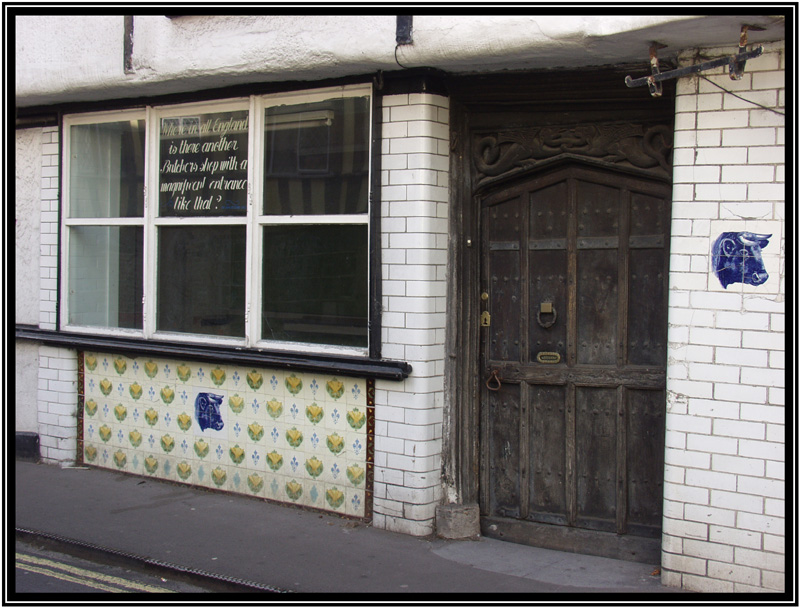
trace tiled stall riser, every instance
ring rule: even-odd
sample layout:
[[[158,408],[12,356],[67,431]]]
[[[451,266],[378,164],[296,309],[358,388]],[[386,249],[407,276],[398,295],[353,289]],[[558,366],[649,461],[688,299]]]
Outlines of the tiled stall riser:
[[[363,518],[371,517],[374,420],[373,381],[328,375],[145,357],[134,358],[106,353],[79,353],[79,428],[78,451],[85,464],[123,472],[226,491]]]

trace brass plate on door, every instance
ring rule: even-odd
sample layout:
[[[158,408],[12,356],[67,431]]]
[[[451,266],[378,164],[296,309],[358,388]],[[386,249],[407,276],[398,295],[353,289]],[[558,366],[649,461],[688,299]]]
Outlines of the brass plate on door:
[[[561,360],[561,355],[556,352],[539,352],[536,356],[536,361],[540,363],[547,364],[558,364]]]
[[[491,316],[489,312],[485,311],[481,314],[480,319],[480,326],[483,327],[489,327],[491,323]]]

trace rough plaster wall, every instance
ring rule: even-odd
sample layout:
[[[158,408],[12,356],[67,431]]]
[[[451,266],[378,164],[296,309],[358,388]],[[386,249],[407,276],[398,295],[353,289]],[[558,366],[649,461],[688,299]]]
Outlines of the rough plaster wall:
[[[41,15],[16,18],[15,68],[18,92],[69,91],[85,88],[101,90],[116,82],[124,82],[123,59],[123,42],[124,22],[122,16],[52,16]]]
[[[15,290],[15,322],[37,325],[39,318],[39,279],[40,205],[39,196],[41,187],[42,163],[42,129],[25,129],[16,131],[15,180],[15,256],[14,260]],[[15,419],[15,432],[38,432],[37,414],[38,358],[38,345],[20,340],[15,346],[15,401],[14,405]]]
[[[171,20],[156,16],[136,18],[134,68],[146,74],[183,75],[185,71],[235,73],[251,73],[255,67],[263,75],[285,72],[293,73],[291,79],[318,78],[346,73],[370,72],[386,65],[394,50],[395,16],[361,16],[339,17],[312,15],[305,16],[222,16],[213,19],[192,16],[180,17]],[[359,44],[350,43],[357,34]]]
[[[17,341],[15,347],[15,360],[14,364],[15,380],[15,400],[14,404],[15,426],[15,432],[27,432],[38,433],[37,411],[38,385],[38,345],[32,342]]]
[[[748,61],[743,79],[733,82],[722,68],[698,77],[680,79],[677,90],[670,284],[668,394],[666,431],[662,583],[694,591],[723,593],[784,590],[785,526],[785,332],[785,116],[760,108],[718,88],[715,84],[741,97],[785,113],[785,53],[782,45],[769,45],[762,56]],[[724,289],[711,269],[711,245],[722,231],[748,231],[773,235],[762,253],[769,280],[758,287],[735,282]],[[731,53],[732,48],[703,50],[705,56],[719,56]],[[699,60],[690,52],[683,58],[687,65]]]
[[[782,39],[784,29],[780,17],[720,15],[714,16],[640,16],[420,15],[413,18],[413,44],[396,47],[396,16],[265,15],[261,16],[182,16],[171,19],[163,15],[134,15],[133,73],[125,74],[123,67],[123,17],[29,16],[16,18],[17,102],[22,105],[166,94],[264,81],[312,80],[423,66],[458,72],[531,69],[576,68],[632,62],[648,66],[647,49],[654,39],[669,45],[665,57],[702,40],[708,46],[736,40],[741,23],[752,23],[769,28],[764,32],[751,32],[751,41]]]
[[[343,68],[349,73],[367,72],[379,69],[395,69],[396,16],[308,16],[263,16],[221,17],[213,20],[203,17],[181,17],[170,21],[160,17],[137,17],[136,43],[144,47],[144,52],[136,54],[136,68],[160,74],[174,73],[200,66],[235,72],[251,70],[254,64],[260,65],[263,74],[291,71],[302,77],[317,78],[339,74]],[[543,45],[548,47],[548,65],[572,64],[580,54],[584,63],[593,63],[585,56],[587,39],[598,39],[662,24],[673,19],[669,17],[580,17],[485,16],[481,17],[420,15],[413,19],[413,43],[398,48],[398,59],[401,64],[477,69],[502,64],[505,68],[512,56],[519,69],[541,61]],[[596,50],[601,55],[617,42],[609,41],[607,46],[601,43]],[[352,36],[357,33],[359,44],[351,44]]]
[[[42,175],[42,129],[24,129],[16,131],[15,178],[15,294],[15,323],[38,324],[39,274],[39,264],[38,255],[40,239],[40,194]]]

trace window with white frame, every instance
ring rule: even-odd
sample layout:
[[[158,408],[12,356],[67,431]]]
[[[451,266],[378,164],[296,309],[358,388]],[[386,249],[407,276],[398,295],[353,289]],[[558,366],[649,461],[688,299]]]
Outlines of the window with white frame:
[[[164,106],[112,113],[65,116],[62,311],[62,327],[69,330],[253,347],[278,347],[294,350],[314,349],[364,353],[368,346],[370,236],[369,232],[371,88],[360,86],[206,103]]]

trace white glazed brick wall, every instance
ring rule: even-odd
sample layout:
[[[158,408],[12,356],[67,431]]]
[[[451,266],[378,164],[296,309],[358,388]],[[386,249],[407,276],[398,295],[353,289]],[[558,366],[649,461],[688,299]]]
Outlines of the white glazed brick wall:
[[[40,456],[44,462],[64,466],[73,464],[76,458],[77,448],[77,380],[77,356],[75,350],[42,345],[39,348],[38,409],[38,429],[40,441]]]
[[[41,212],[40,271],[40,297],[39,328],[52,330],[56,329],[57,301],[58,249],[58,208],[59,178],[58,174],[59,160],[59,136],[58,127],[45,127],[42,134],[42,167]]]
[[[448,229],[449,99],[428,94],[403,94],[383,97],[382,187],[382,355],[387,358],[408,361],[414,370],[404,382],[376,381],[376,401],[374,500],[373,526],[416,535],[433,533],[435,509],[441,498],[441,467],[447,251]]]
[[[668,398],[664,499],[662,583],[705,593],[784,590],[784,423],[784,310],[785,289],[784,256],[784,117],[727,94],[701,77],[681,78],[677,88],[670,288]],[[733,283],[724,290],[711,268],[711,246],[718,235],[726,230],[773,234],[762,254],[770,279],[759,287]],[[784,50],[782,45],[767,45],[762,56],[748,61],[743,79],[734,82],[721,68],[702,75],[739,96],[785,112]],[[704,57],[730,55],[736,49],[703,50]],[[692,53],[681,57],[685,66],[697,61]]]
[[[38,397],[38,430],[40,441],[40,456],[44,462],[63,466],[75,463],[77,444],[77,357],[74,350],[39,345]],[[39,328],[52,330],[56,329],[58,254],[58,199],[59,133],[57,127],[45,127],[42,134],[42,157],[40,269]]]

